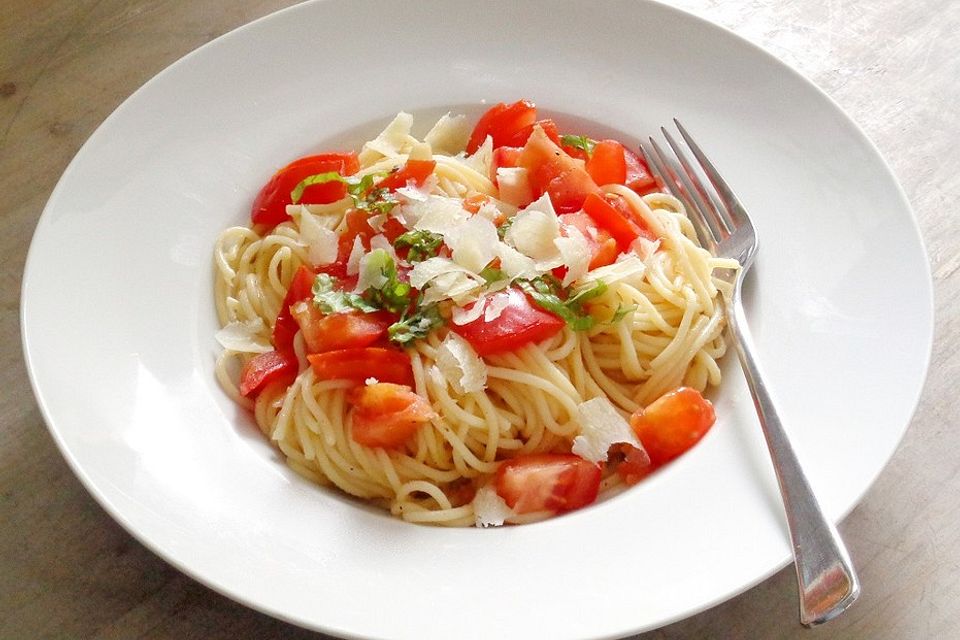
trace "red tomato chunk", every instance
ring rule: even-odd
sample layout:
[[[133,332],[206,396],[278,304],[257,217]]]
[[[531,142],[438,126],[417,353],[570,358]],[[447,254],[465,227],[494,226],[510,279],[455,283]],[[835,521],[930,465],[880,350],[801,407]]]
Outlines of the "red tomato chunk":
[[[517,457],[502,464],[498,469],[494,480],[497,493],[518,514],[542,511],[562,512],[574,510],[590,504],[596,500],[601,479],[601,467],[572,454],[538,454]]]

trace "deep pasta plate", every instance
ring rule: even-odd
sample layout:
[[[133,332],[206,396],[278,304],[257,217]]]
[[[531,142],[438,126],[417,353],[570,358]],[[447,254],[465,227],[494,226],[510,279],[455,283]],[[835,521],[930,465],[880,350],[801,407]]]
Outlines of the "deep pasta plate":
[[[528,96],[564,127],[634,143],[676,114],[696,133],[755,217],[762,244],[747,302],[758,349],[801,460],[828,516],[839,520],[862,496],[896,448],[920,393],[931,341],[931,291],[925,256],[909,207],[886,165],[855,125],[815,87],[776,60],[728,32],[676,10],[649,3],[606,3],[598,7],[429,3],[414,4],[317,2],[294,7],[237,30],[184,58],[136,92],[90,138],[58,183],[38,226],[25,271],[22,316],[25,353],[37,398],[55,439],[81,480],[112,516],[163,558],[214,589],[277,617],[333,634],[370,638],[594,638],[623,636],[689,615],[748,588],[786,563],[791,552],[776,489],[749,397],[734,361],[723,361],[724,384],[712,394],[719,422],[694,450],[625,493],[545,523],[485,530],[448,530],[397,521],[294,474],[217,384],[211,248],[221,228],[243,223],[266,175],[293,157],[332,148],[356,148],[402,108],[425,127],[448,110],[476,118],[487,104]],[[589,48],[555,48],[544,34],[563,34],[570,23],[604,35]],[[891,300],[913,312],[906,317],[889,313]],[[899,268],[878,270],[878,256]]]

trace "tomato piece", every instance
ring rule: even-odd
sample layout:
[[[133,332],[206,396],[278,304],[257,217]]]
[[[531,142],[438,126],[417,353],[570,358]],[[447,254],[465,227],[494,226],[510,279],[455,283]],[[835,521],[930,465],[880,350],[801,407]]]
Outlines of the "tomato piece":
[[[634,413],[631,417],[630,424],[646,450],[653,464],[657,466],[667,463],[687,451],[703,437],[715,422],[715,413],[712,404],[701,395],[699,391],[686,387],[681,387],[663,395],[645,408]]]
[[[480,356],[511,351],[532,342],[539,342],[551,337],[560,331],[566,325],[561,318],[534,305],[523,292],[515,288],[508,288],[489,296],[490,304],[497,298],[507,298],[506,304],[499,317],[487,322],[483,315],[465,325],[451,325],[451,329],[468,341]]]
[[[349,312],[324,315],[311,301],[302,301],[291,306],[291,312],[299,326],[305,341],[308,353],[318,353],[340,349],[368,347],[372,345],[385,335],[389,326],[395,321],[390,313],[383,311],[372,313]]]
[[[504,143],[506,146],[515,147],[521,147],[525,144],[532,132],[535,126],[539,125],[553,142],[558,145],[562,144],[557,126],[553,120],[549,119],[543,120],[539,120],[517,132],[513,137]]]
[[[299,367],[296,357],[292,351],[272,351],[259,354],[246,363],[241,371],[240,380],[240,394],[245,397],[254,397],[262,391],[264,387],[273,382],[282,381],[292,382],[296,375]]]
[[[616,467],[617,473],[627,485],[633,485],[639,482],[654,470],[648,452],[626,443],[616,443],[611,450],[612,454],[621,458]]]
[[[493,138],[493,146],[498,147],[507,144],[521,132],[535,123],[536,119],[536,108],[533,103],[525,100],[520,100],[512,104],[499,103],[488,109],[478,121],[469,139],[466,149],[467,154],[473,154],[483,143],[488,135]]]
[[[273,328],[272,341],[275,349],[283,351],[292,349],[294,337],[299,327],[290,310],[290,306],[305,299],[312,297],[312,287],[317,275],[306,265],[301,265],[295,273],[281,306]]]
[[[591,260],[589,264],[589,270],[614,263],[620,252],[616,241],[606,230],[598,228],[596,224],[591,217],[583,212],[564,214],[559,216],[561,223],[578,229],[587,241],[591,251]]]
[[[351,175],[359,170],[359,163],[356,153],[331,153],[309,156],[293,161],[275,173],[255,198],[251,211],[252,223],[273,226],[290,219],[286,212],[286,206],[292,203],[291,192],[306,177],[321,173],[336,172],[343,176]],[[308,186],[304,191],[300,201],[306,203],[324,204],[334,202],[346,196],[346,185],[337,181]]]
[[[497,493],[518,514],[540,511],[564,512],[580,508],[594,502],[598,495],[601,478],[601,470],[599,466],[572,454],[537,454],[517,457],[502,464],[498,469],[494,480]]]
[[[635,153],[624,146],[624,158],[626,166],[626,175],[624,184],[629,188],[641,195],[658,191],[659,187],[654,177],[651,173],[645,162]]]
[[[518,166],[522,149],[517,147],[503,146],[495,149],[493,153],[491,167],[491,179],[496,185],[497,181],[497,170],[500,168],[513,168]]]
[[[370,225],[368,221],[370,216],[367,212],[359,209],[349,209],[345,217],[345,229],[341,234],[338,240],[338,249],[337,262],[341,262],[346,265],[356,238],[360,237],[365,249],[370,250],[369,239],[377,233]]]
[[[351,380],[361,383],[371,376],[382,382],[413,385],[413,375],[409,355],[397,349],[378,347],[340,349],[307,356],[318,379],[325,380],[342,379]]]
[[[436,161],[432,160],[425,160],[409,159],[400,169],[388,175],[376,185],[377,188],[392,189],[396,189],[406,187],[409,182],[413,182],[417,187],[422,186],[425,181],[433,172],[436,166]]]
[[[353,440],[362,445],[370,447],[396,448],[401,446],[416,433],[419,428],[436,416],[430,405],[424,398],[413,392],[410,387],[389,383],[377,383],[357,388],[349,394],[349,400],[353,406],[351,436]]]
[[[406,227],[396,218],[388,218],[383,225],[383,234],[392,245],[399,236],[407,232]]]
[[[618,196],[610,194],[603,196],[596,194],[589,194],[583,204],[583,211],[592,218],[599,227],[607,231],[616,241],[621,252],[629,250],[632,243],[642,234],[642,230],[631,218],[628,213],[629,205]]]
[[[590,157],[586,162],[586,169],[597,185],[618,184],[625,184],[627,169],[623,145],[615,140],[602,140],[596,144]]]
[[[523,147],[519,160],[519,166],[527,169],[529,181],[536,199],[545,192],[549,194],[552,203],[557,213],[568,213],[578,211],[582,206],[587,194],[601,192],[596,184],[584,168],[582,163],[566,154],[561,147],[552,141],[540,127],[536,127]]]

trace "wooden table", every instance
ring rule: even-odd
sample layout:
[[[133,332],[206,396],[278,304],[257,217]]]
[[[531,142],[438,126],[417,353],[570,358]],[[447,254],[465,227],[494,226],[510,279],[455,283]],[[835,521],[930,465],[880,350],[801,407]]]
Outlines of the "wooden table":
[[[183,576],[134,540],[101,510],[70,472],[48,434],[29,389],[18,339],[19,285],[29,239],[44,204],[63,169],[95,127],[130,93],[174,60],[228,30],[294,2],[284,0],[3,0],[0,10],[0,202],[0,271],[2,352],[0,416],[0,638],[144,638],[157,639],[316,638],[321,637],[247,609]],[[863,597],[845,616],[810,633],[797,626],[794,576],[790,567],[741,596],[697,616],[643,636],[647,638],[960,638],[960,392],[960,325],[957,314],[960,290],[960,152],[960,4],[952,0],[909,1],[771,0],[681,0],[677,3],[728,27],[763,46],[810,77],[860,123],[892,165],[916,211],[927,245],[936,287],[937,321],[933,359],[923,398],[901,447],[865,499],[840,526],[863,579]],[[879,276],[896,266],[877,257]]]

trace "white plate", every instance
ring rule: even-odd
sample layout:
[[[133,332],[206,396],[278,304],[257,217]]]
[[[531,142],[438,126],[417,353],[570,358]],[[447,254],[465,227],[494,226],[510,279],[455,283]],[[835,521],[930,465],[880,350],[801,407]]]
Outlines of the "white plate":
[[[684,119],[756,216],[762,247],[748,291],[750,321],[769,381],[801,459],[827,514],[835,521],[852,508],[894,452],[918,399],[931,346],[932,300],[927,260],[909,206],[888,168],[858,128],[814,86],[766,53],[722,29],[679,11],[647,2],[576,3],[528,2],[350,2],[343,0],[300,5],[239,29],[184,58],[136,92],[91,137],[63,175],[37,227],[24,278],[22,321],[26,358],[39,404],[56,440],[78,476],[109,513],[158,554],[200,581],[248,605],[306,627],[362,638],[571,639],[614,637],[662,625],[726,599],[765,578],[789,560],[789,545],[774,479],[738,365],[728,357],[725,383],[716,397],[718,424],[699,447],[637,488],[608,502],[542,524],[494,530],[448,530],[404,524],[296,477],[216,386],[211,246],[222,228],[245,221],[252,197],[275,166],[311,151],[359,144],[402,108],[419,115],[421,128],[447,108],[479,115],[481,103],[530,97],[572,129],[636,141],[676,115]]]

